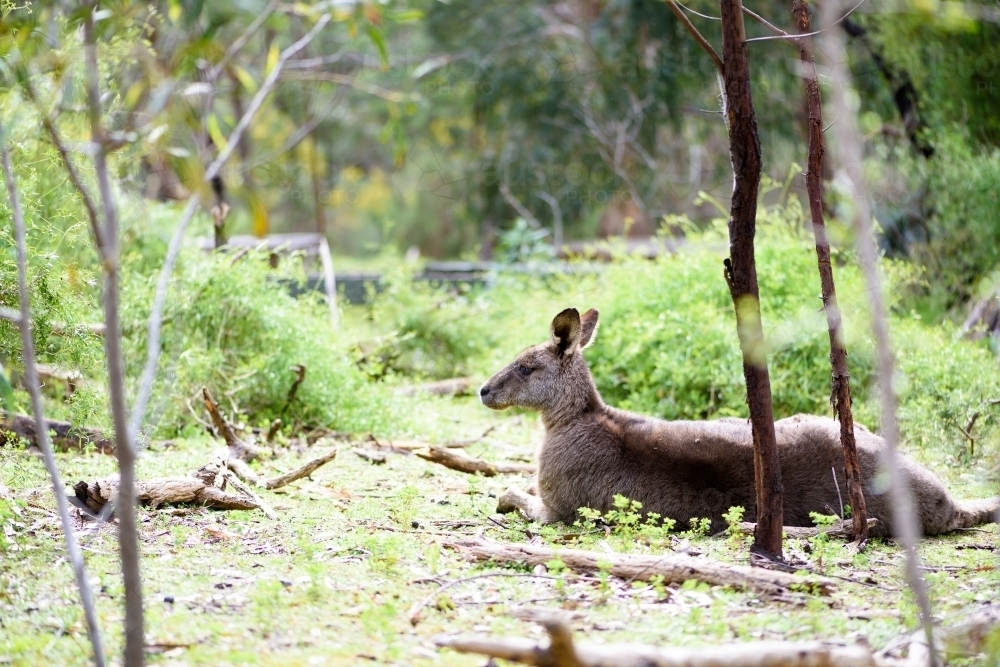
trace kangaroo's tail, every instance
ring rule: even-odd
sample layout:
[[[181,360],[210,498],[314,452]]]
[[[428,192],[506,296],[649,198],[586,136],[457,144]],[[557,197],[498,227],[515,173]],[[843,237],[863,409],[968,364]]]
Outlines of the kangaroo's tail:
[[[993,498],[978,500],[961,500],[955,502],[955,512],[949,523],[949,530],[961,528],[968,528],[983,524],[1000,522],[1000,500]]]

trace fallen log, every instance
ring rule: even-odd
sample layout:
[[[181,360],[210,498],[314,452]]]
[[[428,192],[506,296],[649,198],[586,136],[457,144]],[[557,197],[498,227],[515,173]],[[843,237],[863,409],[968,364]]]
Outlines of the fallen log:
[[[818,527],[784,526],[783,530],[785,537],[793,539],[806,539],[814,537],[821,533],[833,537],[852,539],[853,525],[850,520],[842,520],[830,526]],[[739,534],[753,535],[756,527],[756,523],[744,522],[738,525]],[[870,532],[878,522],[876,518],[868,518],[867,523],[868,528]]]
[[[861,645],[842,646],[817,642],[756,642],[697,648],[683,647],[660,647],[636,644],[574,644],[569,628],[554,616],[538,619],[550,634],[547,644],[539,644],[532,640],[516,638],[497,639],[480,636],[440,636],[435,639],[435,645],[465,653],[473,653],[539,667],[873,667],[876,663],[870,649]]]
[[[227,492],[194,476],[185,477],[159,477],[136,483],[136,494],[140,504],[156,508],[162,505],[190,504],[226,510],[236,509],[249,510],[260,508],[252,499]],[[75,496],[95,513],[100,512],[104,505],[115,500],[118,494],[119,480],[116,475],[88,483],[84,481],[78,482],[74,487]]]
[[[460,472],[474,474],[478,473],[488,477],[494,476],[498,474],[517,473],[534,473],[536,469],[535,465],[520,463],[494,463],[469,457],[455,450],[434,446],[430,446],[423,449],[414,450],[414,454],[421,458]]]
[[[582,573],[596,572],[603,569],[612,575],[631,581],[647,581],[656,576],[662,577],[663,583],[682,583],[688,580],[696,580],[715,585],[750,591],[772,597],[783,597],[793,592],[807,590],[829,595],[835,584],[829,579],[816,576],[805,576],[784,572],[740,565],[730,565],[678,554],[658,555],[612,554],[569,549],[555,549],[527,544],[504,544],[475,540],[463,540],[444,544],[473,560],[525,564],[529,566],[544,565],[554,559],[559,559],[569,570]]]
[[[46,423],[52,444],[58,451],[85,450],[89,444],[102,454],[114,454],[114,441],[103,432],[97,429],[81,427],[65,422],[47,419]],[[4,411],[0,411],[0,446],[14,442],[21,437],[33,446],[38,447],[38,430],[36,420],[32,416],[20,414],[11,415]]]

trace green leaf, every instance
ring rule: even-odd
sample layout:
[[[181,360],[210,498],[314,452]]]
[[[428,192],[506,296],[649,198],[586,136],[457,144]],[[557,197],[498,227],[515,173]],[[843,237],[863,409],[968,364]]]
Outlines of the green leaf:
[[[0,400],[8,413],[9,414],[14,412],[14,398],[13,389],[8,379],[7,379],[5,370],[2,364],[0,364]]]
[[[225,150],[228,145],[228,141],[221,131],[217,117],[214,113],[209,116],[207,123],[209,135],[218,150],[221,151]]]
[[[382,32],[374,25],[368,24],[365,29],[367,34],[374,44],[378,52],[383,69],[387,68],[389,64],[389,59],[386,44]]]
[[[234,64],[231,67],[234,74],[241,84],[248,92],[252,94],[256,93],[258,86],[257,82],[249,72],[242,67]]]
[[[417,21],[424,17],[424,12],[420,10],[412,9],[396,12],[390,15],[390,17],[394,22],[401,23],[407,23]]]

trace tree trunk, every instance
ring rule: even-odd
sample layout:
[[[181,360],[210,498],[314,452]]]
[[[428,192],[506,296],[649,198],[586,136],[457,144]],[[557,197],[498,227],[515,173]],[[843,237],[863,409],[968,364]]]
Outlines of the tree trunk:
[[[730,256],[725,262],[725,276],[734,302],[754,441],[757,521],[753,550],[774,558],[781,558],[783,516],[781,479],[776,441],[769,379],[760,312],[759,293],[754,254],[755,221],[761,169],[761,150],[751,92],[745,29],[741,0],[720,0],[725,113],[729,131],[730,151],[734,175],[734,185],[729,223]]]
[[[847,491],[852,513],[854,539],[866,540],[868,536],[866,508],[856,448],[847,356],[832,270],[830,248],[824,218],[822,184],[823,159],[825,151],[822,116],[822,99],[813,54],[811,38],[802,36],[797,42],[805,78],[808,110],[808,164],[806,179],[812,225],[814,233],[822,296],[829,334],[832,371],[831,404],[839,422],[845,462]],[[804,35],[812,31],[807,0],[793,0],[792,10],[799,32]]]

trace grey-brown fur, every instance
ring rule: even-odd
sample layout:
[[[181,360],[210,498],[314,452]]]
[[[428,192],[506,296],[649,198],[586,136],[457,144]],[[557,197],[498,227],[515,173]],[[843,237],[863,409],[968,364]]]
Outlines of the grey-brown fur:
[[[582,353],[597,332],[598,312],[592,309],[581,317],[575,309],[567,309],[553,319],[551,340],[527,349],[485,383],[480,391],[483,404],[496,410],[516,406],[539,410],[546,434],[538,455],[537,489],[530,494],[512,487],[501,497],[499,511],[522,510],[532,521],[573,523],[581,506],[607,512],[616,493],[641,502],[643,510],[674,519],[683,527],[694,517],[709,518],[715,531],[725,526],[721,515],[734,505],[746,508],[746,520],[754,521],[754,477],[751,427],[745,419],[729,418],[712,421],[667,421],[619,410],[603,404]],[[809,512],[837,513],[839,493],[831,470],[835,468],[842,498],[846,499],[844,464],[837,422],[828,418],[800,415],[775,422],[784,494],[784,523],[791,526],[812,526]],[[901,456],[899,461],[912,490],[923,534],[932,535],[996,520],[997,500],[955,501],[934,473]],[[888,535],[892,524],[889,499],[876,482],[884,440],[861,426],[856,426],[857,449],[869,516],[879,520],[873,535]]]

